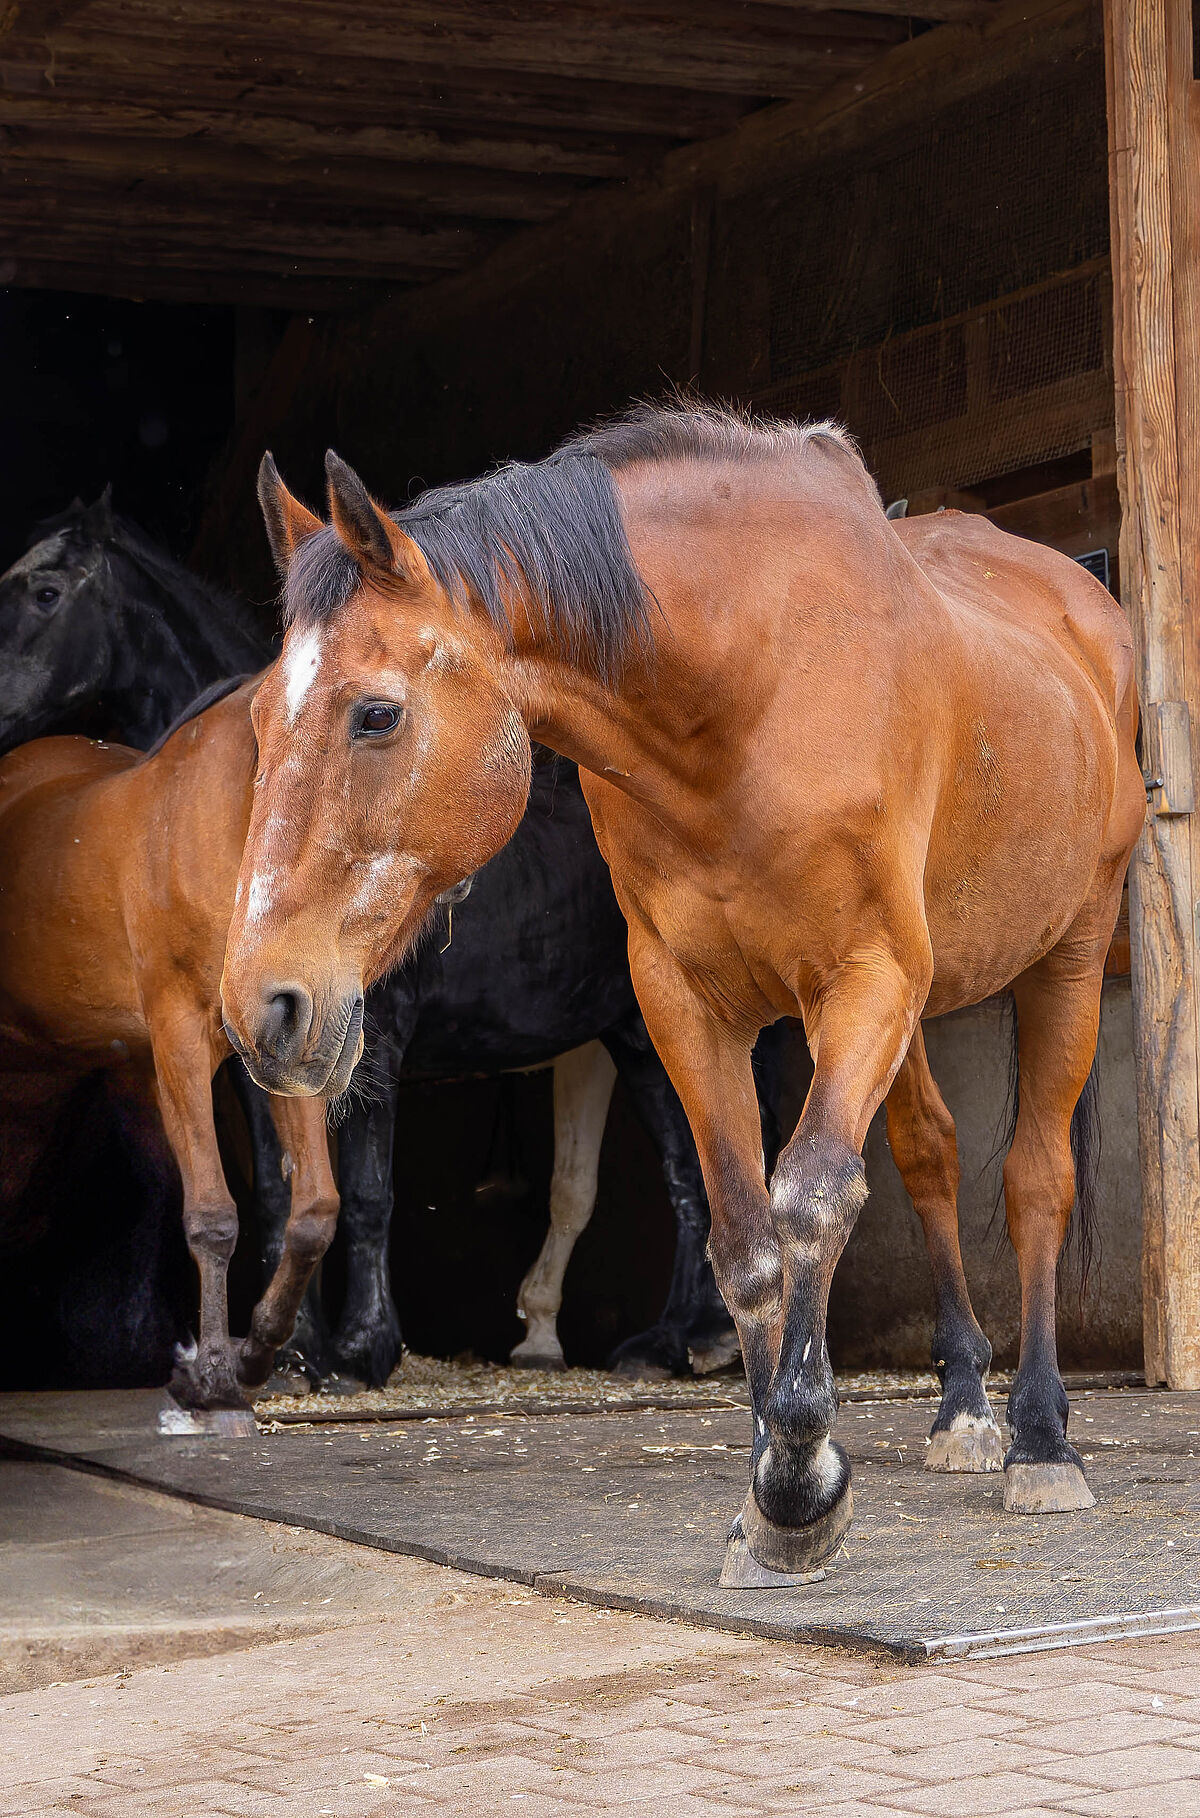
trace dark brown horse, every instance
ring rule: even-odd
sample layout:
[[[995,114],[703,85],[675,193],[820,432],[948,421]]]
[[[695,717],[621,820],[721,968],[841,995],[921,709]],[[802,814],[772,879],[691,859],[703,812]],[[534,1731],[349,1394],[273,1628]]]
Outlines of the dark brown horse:
[[[871,1115],[886,1097],[893,1151],[929,1235],[944,1343],[940,1463],[979,1464],[996,1440],[982,1377],[990,1354],[971,1312],[957,1246],[954,1127],[927,1066],[920,1021],[1011,987],[1019,1016],[1019,1117],[1004,1172],[1007,1212],[1022,1284],[1021,1355],[1008,1409],[1005,1506],[1028,1512],[1090,1504],[1055,1355],[1055,1269],[1075,1198],[1071,1124],[1094,1059],[1103,968],[1128,858],[1144,816],[1129,625],[1102,587],[1070,560],[957,513],[890,523],[855,449],[833,426],[752,426],[713,412],[645,411],[569,443],[548,461],[434,495],[393,520],[331,455],[328,529],[286,493],[268,457],[260,490],[276,557],[287,564],[288,629],[281,661],[254,701],[261,766],[223,979],[226,1026],[254,1073],[272,1091],[341,1091],[359,1054],[363,987],[405,953],[437,893],[483,861],[516,827],[528,789],[530,735],[575,759],[628,927],[632,973],[647,1024],[690,1117],[712,1205],[712,1260],[742,1339],[754,1409],[752,1480],[726,1559],[727,1582],[770,1582],[816,1569],[839,1548],[852,1515],[848,1459],[830,1435],[837,1405],[824,1335],[830,1279],[867,1192],[860,1152]],[[795,1136],[765,1182],[749,1051],[761,1026],[800,1013],[816,1072]]]
[[[201,1308],[196,1350],[179,1358],[171,1386],[177,1399],[192,1408],[236,1407],[269,1375],[276,1349],[289,1337],[309,1275],[333,1234],[337,1208],[321,1100],[270,1100],[291,1189],[291,1211],[278,1268],[253,1314],[249,1335],[236,1346],[229,1337],[226,1276],[239,1224],[222,1169],[213,1125],[212,1076],[231,1051],[221,1023],[217,990],[256,763],[248,683],[191,719],[149,755],[80,737],[49,738],[22,745],[0,763],[0,1069],[44,1081],[45,1094],[67,1094],[78,1075],[108,1067],[137,1111],[143,1142],[161,1142],[155,1105],[183,1180],[185,1233],[200,1276]]]

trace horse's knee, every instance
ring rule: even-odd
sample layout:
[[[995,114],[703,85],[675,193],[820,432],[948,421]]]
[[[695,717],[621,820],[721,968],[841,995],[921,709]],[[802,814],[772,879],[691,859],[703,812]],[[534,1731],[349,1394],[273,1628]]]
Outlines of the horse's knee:
[[[313,1269],[325,1254],[334,1236],[338,1218],[338,1204],[319,1202],[293,1214],[289,1224],[289,1240],[294,1255],[303,1268]]]
[[[238,1219],[236,1207],[231,1200],[193,1203],[185,1206],[183,1218],[186,1241],[193,1252],[200,1251],[225,1262],[230,1259],[235,1248],[238,1234]]]
[[[764,1321],[777,1314],[782,1303],[783,1283],[782,1263],[777,1243],[763,1234],[747,1240],[745,1234],[714,1223],[709,1242],[709,1253],[715,1276],[727,1306],[736,1319]]]
[[[843,1144],[798,1134],[779,1160],[770,1188],[771,1211],[780,1244],[793,1260],[831,1269],[843,1250],[868,1194],[865,1171],[861,1156]]]

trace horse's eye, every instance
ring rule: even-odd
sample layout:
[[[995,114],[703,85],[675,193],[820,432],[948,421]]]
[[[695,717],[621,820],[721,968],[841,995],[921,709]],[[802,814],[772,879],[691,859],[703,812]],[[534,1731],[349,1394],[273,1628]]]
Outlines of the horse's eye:
[[[375,703],[362,708],[359,713],[355,730],[355,736],[382,736],[392,732],[398,727],[403,716],[403,710],[399,706],[388,703]]]
[[[47,608],[56,604],[60,597],[60,590],[53,586],[44,586],[37,591],[35,597],[37,605]]]

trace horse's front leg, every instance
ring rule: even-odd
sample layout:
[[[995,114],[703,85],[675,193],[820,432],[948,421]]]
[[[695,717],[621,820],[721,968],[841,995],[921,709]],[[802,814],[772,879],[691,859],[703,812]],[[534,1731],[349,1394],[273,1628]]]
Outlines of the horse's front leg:
[[[263,1284],[269,1283],[278,1269],[285,1245],[288,1222],[293,1206],[293,1158],[280,1143],[269,1095],[253,1081],[239,1057],[228,1062],[230,1080],[245,1117],[252,1151],[254,1219],[260,1248]],[[279,1366],[303,1375],[311,1385],[318,1384],[328,1373],[328,1336],[318,1289],[318,1278],[314,1275],[307,1289]]]
[[[200,1279],[200,1327],[194,1353],[179,1352],[169,1386],[172,1396],[183,1406],[199,1409],[246,1407],[228,1324],[227,1272],[238,1234],[238,1215],[222,1169],[213,1120],[212,1080],[217,1060],[206,1021],[192,1005],[159,1004],[148,1015],[159,1101],[164,1127],[182,1176],[184,1233]]]
[[[540,1252],[520,1285],[516,1314],[526,1325],[526,1336],[510,1353],[510,1361],[519,1367],[549,1369],[566,1367],[557,1329],[564,1276],[579,1237],[590,1221],[595,1207],[599,1159],[616,1074],[611,1060],[600,1043],[589,1043],[558,1058],[554,1065],[553,1094],[554,1126],[554,1167],[550,1190],[549,1227]]]
[[[931,1431],[925,1467],[937,1471],[974,1472],[1000,1470],[1004,1450],[984,1384],[993,1353],[971,1307],[960,1249],[957,1201],[959,1174],[955,1124],[929,1069],[922,1031],[919,1025],[886,1099],[888,1141],[894,1161],[921,1220],[934,1281],[936,1312],[931,1358],[942,1386],[941,1403]]]
[[[238,1375],[246,1386],[256,1389],[266,1381],[274,1366],[276,1352],[291,1338],[301,1303],[315,1269],[331,1242],[337,1223],[338,1199],[329,1158],[323,1099],[272,1097],[269,1102],[281,1148],[284,1173],[290,1178],[291,1206],[277,1266],[253,1313],[249,1332],[239,1347]]]
[[[735,1322],[750,1391],[753,1423],[752,1473],[767,1442],[766,1409],[780,1347],[784,1281],[783,1261],[764,1176],[761,1124],[751,1059],[755,1031],[733,1025],[715,1013],[668,951],[643,925],[630,921],[629,956],[635,988],[651,1036],[684,1107],[698,1151],[711,1214],[710,1250],[716,1279]],[[739,1515],[732,1530],[722,1583],[747,1585],[787,1582],[780,1572],[749,1557]]]
[[[914,979],[890,958],[876,951],[861,962],[847,961],[805,1012],[815,1063],[814,1080],[795,1133],[782,1152],[771,1183],[771,1212],[782,1260],[782,1325],[777,1361],[763,1402],[751,1491],[743,1511],[743,1529],[750,1552],[764,1566],[795,1573],[811,1571],[838,1552],[853,1517],[849,1460],[830,1435],[838,1403],[826,1343],[827,1305],[832,1276],[868,1192],[860,1153],[869,1123],[906,1054],[927,991],[928,975]]]
[[[388,1046],[382,1043],[373,1058],[384,1077],[372,1087],[380,1095],[352,1106],[338,1130],[339,1185],[346,1268],[345,1298],[332,1343],[333,1362],[339,1373],[375,1388],[384,1385],[402,1355],[401,1325],[391,1290],[389,1244],[394,1202],[394,1142],[399,1093],[397,1074],[399,1062]]]

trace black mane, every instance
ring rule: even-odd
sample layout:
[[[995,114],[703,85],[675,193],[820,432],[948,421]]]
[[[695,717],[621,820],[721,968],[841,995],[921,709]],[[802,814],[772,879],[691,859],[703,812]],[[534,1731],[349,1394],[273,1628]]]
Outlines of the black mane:
[[[765,423],[716,408],[641,406],[609,422],[576,434],[542,462],[508,464],[478,479],[433,489],[391,517],[418,544],[439,584],[461,608],[475,601],[497,625],[507,627],[514,597],[541,611],[566,657],[611,681],[630,650],[651,645],[651,600],[630,550],[613,474],[638,463],[671,460],[718,463],[755,461],[796,451],[814,435],[848,439],[832,424]],[[328,526],[302,543],[292,560],[285,587],[286,622],[322,623],[334,616],[362,583],[358,564]]]

